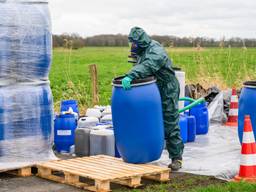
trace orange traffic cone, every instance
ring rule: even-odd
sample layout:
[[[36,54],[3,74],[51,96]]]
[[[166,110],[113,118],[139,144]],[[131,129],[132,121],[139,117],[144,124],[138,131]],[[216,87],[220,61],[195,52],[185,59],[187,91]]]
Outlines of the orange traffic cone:
[[[238,175],[233,179],[236,181],[240,181],[242,180],[250,182],[256,182],[256,145],[253,131],[251,121],[250,116],[246,116],[245,119],[244,125],[243,140],[241,154],[240,170]]]
[[[238,125],[238,97],[236,91],[237,90],[233,88],[232,90],[232,94],[231,99],[230,108],[228,118],[228,120],[225,125],[228,126],[237,127]]]

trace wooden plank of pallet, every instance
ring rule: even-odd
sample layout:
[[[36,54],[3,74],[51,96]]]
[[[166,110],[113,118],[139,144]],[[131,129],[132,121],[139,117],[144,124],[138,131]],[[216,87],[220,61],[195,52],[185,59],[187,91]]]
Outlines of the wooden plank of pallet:
[[[7,171],[6,173],[18,176],[24,177],[28,177],[32,175],[32,168],[30,167],[23,167],[25,168],[21,168],[16,170]]]
[[[7,165],[6,167],[4,162],[2,165],[0,162],[0,173],[8,172],[11,171],[18,170],[24,168],[33,167],[36,165],[33,163],[20,163],[22,164],[18,163],[6,163]]]
[[[120,159],[115,158],[107,156],[100,155],[98,156],[88,157],[71,159],[67,160],[62,160],[52,161],[44,163],[38,164],[38,176],[47,179],[61,183],[72,185],[80,188],[85,189],[92,191],[110,191],[110,183],[116,183],[127,186],[135,188],[141,185],[142,178],[146,178],[159,181],[169,181],[169,174],[170,170],[168,168],[164,168],[153,165],[148,164],[144,165],[139,165],[129,164],[124,162]],[[88,182],[80,182],[80,177],[88,179],[93,180],[93,185]],[[55,174],[56,171],[60,174]]]

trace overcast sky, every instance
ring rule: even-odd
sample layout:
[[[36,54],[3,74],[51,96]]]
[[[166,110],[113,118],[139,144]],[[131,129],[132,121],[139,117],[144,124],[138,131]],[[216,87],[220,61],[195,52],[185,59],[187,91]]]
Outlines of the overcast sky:
[[[98,34],[128,34],[131,26],[139,26],[145,29],[149,34],[187,36],[204,36],[213,37],[218,39],[224,36],[228,38],[233,37],[256,38],[256,0],[168,0],[50,0],[50,8],[52,16],[53,26],[53,33],[60,34],[65,32],[72,33],[78,33],[83,36],[90,36]]]

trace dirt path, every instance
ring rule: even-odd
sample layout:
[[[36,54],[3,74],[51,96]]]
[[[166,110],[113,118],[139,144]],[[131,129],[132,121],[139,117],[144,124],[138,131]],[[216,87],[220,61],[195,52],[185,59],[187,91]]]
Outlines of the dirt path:
[[[34,176],[25,178],[13,176],[6,174],[0,174],[0,192],[80,192],[85,191],[70,186],[57,183],[38,178]],[[202,186],[206,186],[216,184],[224,183],[223,181],[210,177],[200,176],[182,173],[171,173],[171,181],[166,184],[160,186],[165,189],[164,191],[180,192],[187,191],[195,187]],[[156,182],[144,181],[145,187],[139,188],[143,191],[150,191],[150,190],[154,191],[159,190],[159,183]],[[129,191],[129,188],[115,185],[114,188],[114,192],[123,191]]]

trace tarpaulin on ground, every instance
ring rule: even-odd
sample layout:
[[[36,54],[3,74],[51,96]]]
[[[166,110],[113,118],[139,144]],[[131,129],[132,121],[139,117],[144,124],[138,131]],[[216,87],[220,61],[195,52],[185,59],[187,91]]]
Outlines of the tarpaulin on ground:
[[[184,172],[202,175],[214,176],[221,179],[228,180],[234,177],[239,171],[240,155],[241,146],[238,137],[237,128],[226,127],[219,124],[214,124],[210,126],[209,133],[206,135],[200,135],[196,137],[196,142],[186,144],[185,147],[183,159],[183,167],[179,172]],[[164,151],[160,160],[155,163],[159,165],[166,166],[172,161],[168,157],[168,152]]]

